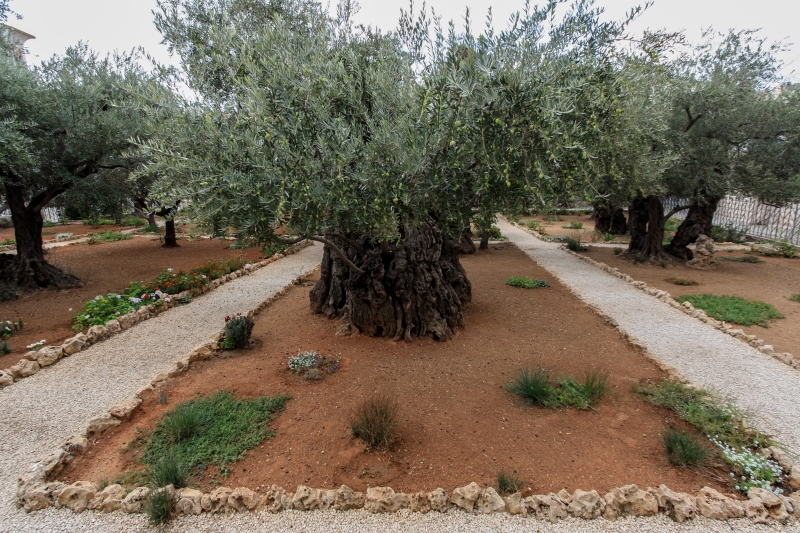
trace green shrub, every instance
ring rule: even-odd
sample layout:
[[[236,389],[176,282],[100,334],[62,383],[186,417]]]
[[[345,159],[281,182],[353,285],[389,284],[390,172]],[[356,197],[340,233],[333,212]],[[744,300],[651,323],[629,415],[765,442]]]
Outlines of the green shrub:
[[[144,444],[140,460],[146,464],[156,464],[169,454],[173,456],[176,462],[188,469],[202,469],[211,465],[223,467],[242,458],[248,450],[258,445],[264,440],[274,436],[274,431],[269,428],[273,413],[283,410],[289,396],[285,395],[267,396],[244,400],[238,400],[225,390],[208,396],[202,396],[179,405],[165,415]],[[175,441],[169,430],[171,417],[187,409],[193,409],[203,422],[194,431],[191,436],[183,440]]]
[[[503,235],[502,234],[501,230],[496,226],[491,226],[488,230],[489,235],[491,239],[496,240],[506,240],[507,238]]]
[[[521,490],[524,486],[524,481],[522,481],[515,471],[499,470],[495,475],[496,479],[497,491],[502,496],[513,494]]]
[[[771,305],[761,301],[749,300],[735,296],[721,296],[709,294],[696,294],[694,295],[684,295],[675,299],[681,303],[688,301],[696,308],[703,310],[711,317],[717,320],[734,323],[746,326],[757,325],[768,328],[768,321],[785,317]]]
[[[604,242],[610,242],[614,240],[616,236],[610,233],[603,233],[602,236]]]
[[[388,450],[397,438],[399,428],[398,403],[392,398],[386,395],[376,395],[368,398],[360,404],[354,417],[351,422],[352,435],[366,442],[370,449]]]
[[[573,376],[557,379],[555,386],[551,382],[548,369],[520,369],[516,378],[506,388],[511,392],[521,396],[526,403],[550,408],[567,407],[574,407],[580,409],[588,409],[604,395],[606,390],[607,374],[601,373],[595,371],[587,373],[583,382],[576,382]]]
[[[667,278],[666,281],[673,284],[681,286],[694,286],[700,284],[696,282],[688,279],[677,277]]]
[[[102,231],[94,234],[90,236],[88,240],[88,244],[95,244],[108,242],[112,242],[124,240],[129,240],[133,238],[132,235],[119,232],[115,231]]]
[[[504,283],[513,287],[529,289],[541,288],[545,288],[549,287],[549,283],[545,280],[532,279],[530,278],[516,276],[512,276]]]
[[[717,257],[717,259],[724,261],[732,262],[755,263],[762,263],[763,260],[756,256],[740,256],[738,257]]]
[[[745,242],[746,230],[740,230],[729,224],[724,227],[716,225],[713,225],[710,237],[717,242],[731,242],[740,244]]]
[[[581,222],[572,221],[567,225],[562,226],[562,228],[567,229],[574,229],[578,230],[583,229],[583,223]]]
[[[47,228],[56,226],[57,224],[53,222],[45,220],[44,222],[43,220],[43,227]]]
[[[677,231],[678,227],[680,226],[680,222],[673,218],[671,218],[665,221],[665,223],[664,228],[665,232],[673,232]]]
[[[188,468],[176,457],[174,453],[168,452],[157,461],[151,464],[147,472],[147,477],[151,485],[157,488],[173,485],[177,489],[182,488],[186,486],[188,477]]]
[[[662,440],[665,446],[669,462],[673,465],[678,466],[700,466],[705,464],[711,452],[698,438],[686,433],[680,432],[672,429],[668,429],[662,432]]]
[[[121,222],[120,226],[133,227],[139,227],[144,226],[149,223],[145,219],[136,217],[125,217]]]
[[[173,495],[165,489],[159,489],[151,492],[146,503],[145,512],[153,523],[158,524],[162,524],[168,521],[172,516],[175,504],[175,499]]]
[[[565,239],[567,246],[567,248],[571,251],[575,252],[579,252],[586,251],[587,247],[583,246],[578,239],[572,237],[568,237]]]
[[[789,299],[794,302],[800,303],[800,294],[793,294]]]
[[[759,249],[759,252],[768,256],[782,256],[788,258],[796,258],[800,252],[800,247],[796,246],[784,239],[779,241],[768,241],[775,249],[775,251],[769,251],[763,247]]]
[[[616,247],[612,250],[615,255],[619,255],[623,253],[623,249],[620,247]]]
[[[16,242],[15,240],[10,238],[3,239],[5,240],[0,241],[0,246],[11,246],[16,244]]]
[[[540,232],[541,228],[541,225],[539,221],[534,219],[529,219],[526,224],[529,230],[533,231]]]
[[[160,228],[156,225],[148,225],[143,227],[138,231],[141,233],[147,233],[160,234],[162,233]]]
[[[83,224],[92,226],[105,225],[115,225],[115,221],[110,219],[106,219],[97,217],[90,217],[90,218],[83,220]]]
[[[12,349],[7,341],[3,341],[1,342],[0,343],[0,356],[9,354],[14,350]]]
[[[164,429],[169,435],[173,442],[180,442],[191,438],[194,434],[200,430],[204,422],[202,413],[198,410],[194,404],[181,404],[173,410],[170,416],[164,420],[163,425]]]
[[[225,316],[224,338],[222,340],[222,345],[223,349],[241,349],[248,345],[254,325],[254,321],[250,318],[241,315],[239,312],[235,317]]]

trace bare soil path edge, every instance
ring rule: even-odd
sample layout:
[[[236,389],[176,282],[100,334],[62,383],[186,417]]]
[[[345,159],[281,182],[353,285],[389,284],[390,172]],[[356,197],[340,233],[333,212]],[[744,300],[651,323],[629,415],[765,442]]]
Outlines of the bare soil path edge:
[[[734,401],[752,415],[751,422],[757,429],[772,435],[792,452],[800,452],[800,410],[796,397],[800,384],[800,377],[796,371],[736,339],[692,318],[651,296],[641,292],[624,281],[573,257],[560,249],[558,244],[545,242],[501,220],[498,225],[504,234],[525,253],[558,278],[583,300],[614,320],[622,331],[645,346],[652,357],[676,371],[694,385],[717,393]]]

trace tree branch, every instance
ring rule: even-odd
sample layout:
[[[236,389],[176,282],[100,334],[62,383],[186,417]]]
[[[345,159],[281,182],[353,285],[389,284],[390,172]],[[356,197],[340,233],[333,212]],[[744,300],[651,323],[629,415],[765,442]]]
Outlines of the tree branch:
[[[684,127],[683,132],[688,132],[691,128],[703,115],[702,113],[698,115],[699,116],[693,118],[691,115],[690,110],[687,106],[685,109],[689,121],[685,128]]]
[[[365,252],[364,248],[359,244],[342,234],[338,233],[328,233],[325,235],[333,237],[338,238],[344,241],[352,247],[356,249],[359,253],[364,254]]]
[[[328,246],[337,253],[337,254],[348,267],[355,272],[360,275],[365,274],[365,271],[361,269],[349,260],[341,250],[331,241],[322,237],[313,236],[309,236],[308,239],[315,241],[320,242]]]
[[[679,212],[690,208],[689,204],[688,206],[677,206],[670,211],[665,217],[664,220],[665,222],[671,218],[674,215]]]

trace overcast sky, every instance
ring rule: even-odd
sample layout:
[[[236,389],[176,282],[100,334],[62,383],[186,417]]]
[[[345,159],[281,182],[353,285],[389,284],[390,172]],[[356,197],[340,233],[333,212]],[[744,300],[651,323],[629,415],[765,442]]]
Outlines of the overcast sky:
[[[155,8],[156,0],[12,0],[11,8],[23,16],[22,20],[8,22],[37,37],[27,43],[29,64],[36,63],[53,55],[62,53],[66,47],[83,39],[95,50],[104,53],[115,50],[129,50],[140,45],[162,62],[172,62],[153,25],[151,11]],[[794,81],[800,81],[800,0],[656,0],[655,5],[636,22],[634,30],[664,28],[671,30],[684,30],[690,41],[697,42],[702,29],[711,26],[722,31],[732,28],[762,29],[761,35],[771,40],[782,40],[793,45],[791,51],[779,56],[787,65],[783,75],[796,71],[791,77]],[[451,19],[460,24],[467,5],[471,10],[474,30],[481,29],[488,7],[492,7],[495,27],[503,26],[512,12],[522,7],[524,0],[427,0],[445,22]],[[356,22],[389,30],[395,28],[401,7],[407,8],[408,0],[361,1],[361,10],[356,17]],[[636,2],[625,0],[598,0],[597,4],[605,7],[608,17],[620,19]]]

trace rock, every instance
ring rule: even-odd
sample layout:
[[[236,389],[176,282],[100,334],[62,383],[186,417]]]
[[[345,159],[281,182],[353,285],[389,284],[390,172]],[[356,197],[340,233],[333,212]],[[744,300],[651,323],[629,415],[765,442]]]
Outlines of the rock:
[[[791,487],[795,489],[800,489],[800,465],[794,465],[791,469],[788,476],[788,482]]]
[[[111,320],[106,323],[106,327],[109,335],[118,334],[122,329],[120,322],[117,320]]]
[[[297,490],[292,498],[291,502],[294,509],[310,511],[310,510],[327,509],[333,506],[335,502],[337,491],[321,489],[313,489],[306,486],[299,486]]]
[[[283,504],[286,497],[286,492],[284,489],[273,484],[265,497],[265,509],[270,512],[278,512],[284,509]]]
[[[149,498],[151,490],[146,487],[138,487],[129,493],[122,501],[121,510],[127,513],[138,513],[143,511],[147,500]]]
[[[614,520],[620,516],[652,516],[658,513],[658,503],[653,495],[638,488],[636,485],[631,484],[623,487],[613,489],[605,495],[606,508],[603,516],[609,520]]]
[[[39,371],[41,367],[37,362],[26,359],[22,359],[17,364],[5,370],[16,380],[33,375]]]
[[[719,520],[727,520],[733,518],[741,518],[745,516],[745,510],[742,503],[727,497],[713,489],[709,487],[704,487],[699,491],[695,501],[698,512],[707,518]]]
[[[527,516],[527,508],[523,501],[520,491],[508,496],[504,497],[506,512],[511,515],[520,515]]]
[[[203,493],[199,490],[188,488],[184,488],[177,491],[176,496],[176,502],[175,509],[178,514],[190,514],[197,515],[202,513],[202,501]]]
[[[106,326],[98,325],[90,327],[87,333],[88,340],[92,343],[95,343],[109,336],[109,331]]]
[[[64,354],[63,349],[59,346],[46,346],[37,351],[28,351],[23,357],[28,360],[35,361],[42,367],[51,365],[60,359]]]
[[[336,492],[334,505],[334,509],[339,510],[346,510],[362,508],[365,503],[365,495],[361,492],[357,492],[345,485],[342,485]]]
[[[61,347],[63,350],[65,356],[73,354],[78,352],[85,348],[87,344],[88,337],[83,334],[79,334],[74,337],[68,339],[63,343]]]
[[[125,400],[111,408],[108,412],[112,416],[119,419],[124,420],[128,419],[132,413],[142,402],[141,398],[136,397]]]
[[[63,441],[61,445],[62,449],[66,452],[75,455],[82,455],[86,450],[88,446],[88,440],[83,434],[76,434]]]
[[[758,350],[763,353],[769,355],[775,353],[774,346],[770,345],[765,344],[765,345],[758,347]]]
[[[693,309],[693,305],[688,301],[686,301],[681,304],[685,309]]]
[[[596,490],[588,492],[577,489],[574,493],[568,506],[568,512],[574,517],[586,519],[595,519],[602,515],[605,508],[605,501]]]
[[[4,387],[13,384],[14,380],[13,375],[5,370],[0,370],[0,387]]]
[[[262,503],[262,499],[256,492],[244,487],[238,487],[232,491],[227,500],[227,504],[230,509],[241,512],[248,510],[253,511]]]
[[[528,497],[523,500],[528,510],[529,514],[535,515],[538,519],[544,519],[554,523],[561,519],[568,518],[567,504],[562,501],[556,494],[551,493],[548,495],[535,495]]]
[[[120,420],[109,415],[99,417],[91,420],[87,426],[86,435],[89,439],[95,438],[110,428],[115,427],[121,424]]]
[[[124,315],[118,317],[117,321],[119,325],[122,330],[128,329],[137,323],[138,323],[138,316],[134,310],[133,310],[128,313]]]
[[[751,500],[757,499],[761,502],[771,518],[777,521],[786,520],[790,514],[787,510],[782,499],[777,495],[770,491],[762,488],[753,487],[748,490],[748,497]]]
[[[676,522],[681,523],[696,516],[697,508],[693,497],[686,494],[674,492],[662,484],[653,493],[656,498],[659,509],[667,513],[670,518]]]
[[[694,258],[687,262],[686,265],[693,268],[701,269],[710,268],[716,264],[714,257],[716,250],[714,244],[714,240],[705,235],[702,234],[698,236],[694,252]]]
[[[140,322],[149,319],[150,317],[150,312],[147,306],[141,306],[136,312]]]
[[[86,510],[90,501],[97,494],[97,487],[94,483],[84,481],[80,481],[68,486],[61,491],[54,505],[58,508],[66,507],[77,513]]]
[[[780,448],[776,446],[770,446],[768,449],[773,460],[779,464],[784,471],[790,472],[793,466],[794,466],[794,462],[791,458],[785,451]]]
[[[455,489],[451,498],[451,502],[455,505],[467,511],[472,511],[475,503],[480,495],[481,491],[480,487],[475,482],[469,483],[469,485]]]
[[[755,497],[747,500],[744,504],[745,512],[745,516],[750,519],[755,523],[760,523],[764,524],[768,523],[769,514],[762,502],[759,498]]]
[[[93,510],[101,509],[105,512],[110,512],[121,508],[122,501],[126,496],[126,491],[120,484],[113,484],[108,486],[98,493],[95,496],[88,504],[88,509]],[[108,501],[109,505],[105,505]]]
[[[37,511],[51,506],[66,486],[64,483],[56,482],[52,482],[34,486],[28,489],[22,497],[23,509],[27,512]]]
[[[491,514],[497,512],[505,512],[505,502],[492,487],[488,487],[483,490],[475,503],[474,507],[477,512],[485,514]]]
[[[772,353],[771,356],[785,364],[789,365],[793,365],[794,361],[792,354],[788,353]]]
[[[225,487],[220,487],[208,494],[204,494],[201,500],[202,509],[213,514],[228,511],[227,503],[229,498],[233,491],[229,488]]]
[[[449,499],[447,492],[443,488],[438,488],[428,493],[427,497],[429,505],[431,511],[444,512],[447,510]]]
[[[401,493],[396,493],[389,487],[376,487],[372,488],[368,488],[366,494],[366,499],[364,505],[364,509],[373,513],[391,513],[410,506],[410,498],[407,494]]]
[[[204,345],[200,345],[192,350],[188,355],[190,361],[203,360],[210,358],[213,354],[213,351]]]

